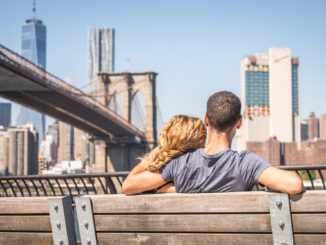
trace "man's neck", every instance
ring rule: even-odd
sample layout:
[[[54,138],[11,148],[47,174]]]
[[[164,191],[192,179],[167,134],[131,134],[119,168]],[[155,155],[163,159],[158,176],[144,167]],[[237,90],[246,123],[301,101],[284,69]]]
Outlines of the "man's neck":
[[[216,154],[224,150],[229,149],[231,148],[231,144],[233,136],[231,138],[230,135],[225,132],[217,132],[217,131],[210,128],[208,129],[209,133],[209,137],[208,142],[205,148],[204,149],[205,153],[212,155]]]

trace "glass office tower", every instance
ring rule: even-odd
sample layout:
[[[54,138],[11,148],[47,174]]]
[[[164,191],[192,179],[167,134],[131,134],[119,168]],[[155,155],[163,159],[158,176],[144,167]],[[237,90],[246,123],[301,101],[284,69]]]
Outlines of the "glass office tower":
[[[243,122],[242,126],[237,133],[237,147],[239,151],[246,149],[246,142],[262,142],[275,137],[281,142],[297,142],[299,146],[301,138],[301,133],[299,107],[299,77],[298,73],[299,67],[299,59],[291,57],[291,50],[286,48],[270,48],[269,53],[259,53],[254,56],[248,56],[244,57],[241,63],[242,104]]]
[[[35,6],[33,9],[33,15],[32,19],[26,20],[22,27],[22,56],[25,58],[38,65],[45,70],[46,68],[46,27],[41,20],[37,20],[35,17]],[[17,122],[19,125],[23,125],[27,123],[33,123],[35,126],[39,135],[39,145],[44,138],[45,128],[45,115],[42,114],[22,106],[21,105],[20,110]]]
[[[6,129],[11,123],[11,103],[1,103],[0,101],[0,125],[4,126]]]

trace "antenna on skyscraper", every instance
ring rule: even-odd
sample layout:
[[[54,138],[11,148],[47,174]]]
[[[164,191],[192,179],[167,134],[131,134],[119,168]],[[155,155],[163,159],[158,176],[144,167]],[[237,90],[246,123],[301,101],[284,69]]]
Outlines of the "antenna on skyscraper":
[[[33,0],[33,13],[32,16],[34,20],[36,16],[36,5],[35,7],[36,3],[35,5],[35,0]]]

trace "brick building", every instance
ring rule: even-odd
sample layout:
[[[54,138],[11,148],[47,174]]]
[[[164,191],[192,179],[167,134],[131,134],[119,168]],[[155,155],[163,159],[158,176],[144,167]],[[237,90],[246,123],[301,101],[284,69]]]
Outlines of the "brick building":
[[[280,142],[275,138],[270,138],[269,140],[262,142],[247,142],[247,147],[248,151],[254,152],[262,157],[272,164],[275,165],[313,165],[326,164],[326,140],[305,141],[301,143],[301,148],[299,151],[295,142],[291,143],[286,143]]]
[[[326,140],[326,114],[321,114],[323,115],[320,115],[320,139],[322,140]]]

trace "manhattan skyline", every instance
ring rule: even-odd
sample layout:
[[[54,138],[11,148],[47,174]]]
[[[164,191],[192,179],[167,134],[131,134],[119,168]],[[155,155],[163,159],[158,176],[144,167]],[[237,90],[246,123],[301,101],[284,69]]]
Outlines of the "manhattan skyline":
[[[324,15],[326,3],[322,1],[307,2],[303,1],[276,1],[272,3],[259,1],[177,1],[136,1],[103,1],[97,0],[92,2],[62,1],[36,1],[36,18],[41,19],[47,26],[47,71],[63,79],[69,77],[73,85],[79,88],[84,87],[87,83],[87,29],[94,26],[102,28],[110,27],[115,29],[116,42],[116,71],[144,71],[151,70],[159,73],[157,79],[157,95],[164,121],[176,114],[187,114],[203,118],[207,99],[214,91],[229,90],[241,97],[240,61],[244,56],[267,50],[271,47],[282,48],[291,48],[293,56],[300,59],[299,103],[301,118],[308,117],[310,111],[314,111],[318,116],[326,111],[323,107],[326,88],[326,72],[325,68],[326,19]],[[20,54],[20,27],[32,13],[32,1],[20,1],[15,0],[0,3],[3,13],[0,17],[0,43]]]

